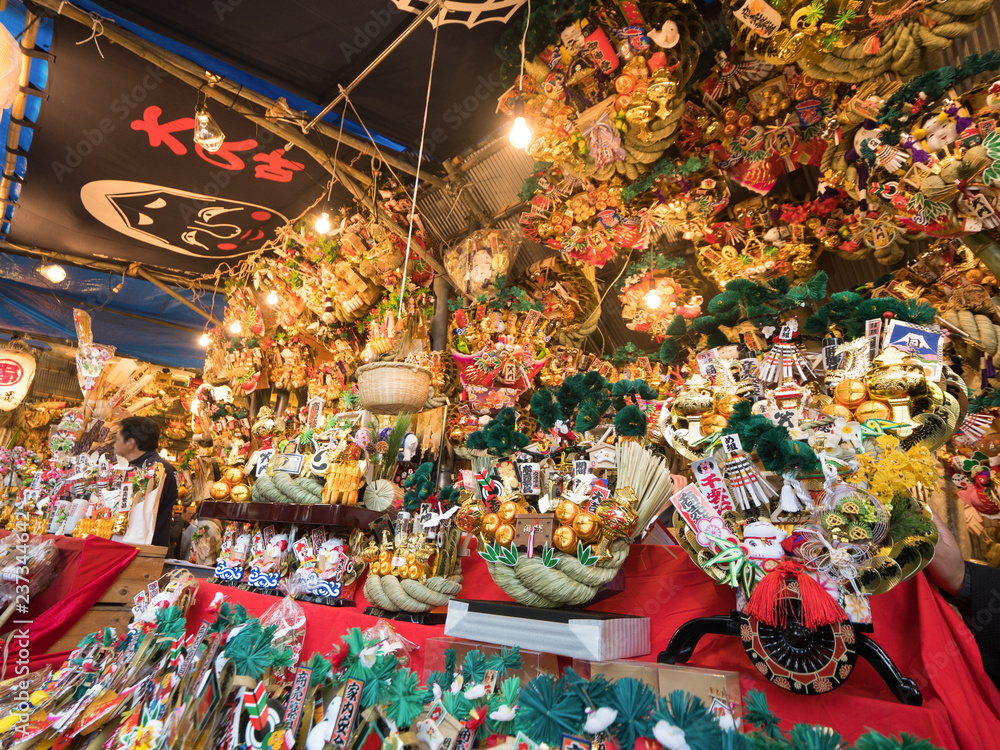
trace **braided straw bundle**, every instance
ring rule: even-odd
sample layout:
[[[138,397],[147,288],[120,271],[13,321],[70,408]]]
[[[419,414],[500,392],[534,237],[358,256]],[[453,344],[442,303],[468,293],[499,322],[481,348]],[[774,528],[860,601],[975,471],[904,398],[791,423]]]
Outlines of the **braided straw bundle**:
[[[461,576],[441,577],[432,577],[423,583],[410,579],[400,579],[391,575],[381,576],[369,574],[364,587],[364,594],[369,603],[383,610],[397,612],[422,613],[427,612],[436,607],[444,606],[462,589]]]
[[[576,555],[555,551],[556,566],[546,568],[540,554],[530,558],[522,553],[512,567],[501,563],[490,563],[488,567],[495,583],[515,601],[528,606],[547,608],[583,605],[591,601],[598,591],[615,577],[628,555],[631,541],[639,536],[668,505],[673,491],[673,483],[665,461],[650,454],[637,442],[626,442],[617,446],[618,486],[632,488],[639,500],[636,507],[637,521],[631,538],[618,538],[608,546],[608,555],[590,567],[581,564]]]
[[[786,64],[796,59],[805,73],[815,78],[855,83],[865,81],[879,74],[891,71],[907,78],[926,69],[925,56],[927,52],[945,49],[957,39],[965,37],[974,31],[977,23],[992,8],[993,0],[944,0],[922,9],[920,13],[908,15],[889,25],[877,35],[877,46],[871,37],[858,32],[855,42],[842,47],[822,48],[822,54],[811,55],[807,54],[814,44],[801,30],[787,26],[767,39],[763,39],[728,13],[727,18],[734,38],[742,49],[757,58],[773,64]],[[922,24],[921,16],[928,22]]]

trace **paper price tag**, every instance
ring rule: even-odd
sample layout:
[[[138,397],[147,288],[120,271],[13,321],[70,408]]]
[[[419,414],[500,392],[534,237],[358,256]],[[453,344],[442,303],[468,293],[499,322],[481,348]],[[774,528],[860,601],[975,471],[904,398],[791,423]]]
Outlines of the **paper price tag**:
[[[740,438],[737,434],[726,434],[721,436],[721,445],[730,457],[743,450]]]

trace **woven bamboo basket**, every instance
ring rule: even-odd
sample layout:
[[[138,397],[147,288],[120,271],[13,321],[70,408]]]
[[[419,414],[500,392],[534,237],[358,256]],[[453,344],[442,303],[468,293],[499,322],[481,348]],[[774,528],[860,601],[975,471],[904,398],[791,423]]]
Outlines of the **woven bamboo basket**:
[[[413,413],[418,412],[423,408],[428,398],[432,373],[429,369],[402,362],[377,362],[361,366],[356,372],[360,396],[363,407],[370,412],[381,414],[393,414],[401,412]]]
[[[600,589],[614,578],[623,564],[629,552],[630,542],[626,540],[618,540],[609,545],[610,558],[588,567],[581,564],[576,556],[560,552],[554,552],[558,563],[552,568],[546,568],[540,555],[529,558],[521,554],[515,566],[508,566],[502,563],[492,563],[487,566],[495,583],[514,600],[527,606],[546,608],[557,608],[583,605],[591,601]]]

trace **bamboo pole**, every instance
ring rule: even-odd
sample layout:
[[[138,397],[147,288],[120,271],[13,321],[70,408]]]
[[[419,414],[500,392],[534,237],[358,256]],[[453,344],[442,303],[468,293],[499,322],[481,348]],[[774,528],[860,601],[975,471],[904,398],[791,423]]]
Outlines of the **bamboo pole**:
[[[147,281],[153,284],[181,303],[205,318],[212,323],[221,329],[224,325],[216,317],[200,308],[168,286],[160,281],[154,275],[147,273],[141,266],[136,268],[136,273]]]
[[[205,82],[204,69],[183,57],[157,47],[116,25],[111,20],[103,19],[103,36],[110,40],[151,61],[175,75],[173,68],[198,78],[197,88]],[[212,87],[227,95],[226,100],[242,98],[267,110],[279,105],[273,100],[256,92],[224,79]],[[370,153],[374,147],[368,142],[347,133],[340,133],[338,128],[324,122],[315,125],[314,129],[363,154]],[[58,0],[37,0],[37,4],[90,28],[93,23],[92,17],[82,10],[68,3],[62,3]],[[382,160],[399,170],[412,175],[416,175],[416,167],[392,154],[382,154]],[[429,184],[444,188],[448,184],[437,176],[424,173],[420,177]],[[144,50],[154,55],[157,60],[139,51]],[[204,92],[209,96],[209,88]]]

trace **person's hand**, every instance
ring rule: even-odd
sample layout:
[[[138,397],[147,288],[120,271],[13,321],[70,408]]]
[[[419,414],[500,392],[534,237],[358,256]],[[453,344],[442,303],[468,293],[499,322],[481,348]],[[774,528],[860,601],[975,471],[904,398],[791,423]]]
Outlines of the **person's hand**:
[[[932,516],[939,533],[939,538],[932,561],[925,567],[925,572],[929,580],[947,594],[955,597],[961,591],[965,576],[965,567],[963,558],[957,542],[944,522],[932,510]]]

